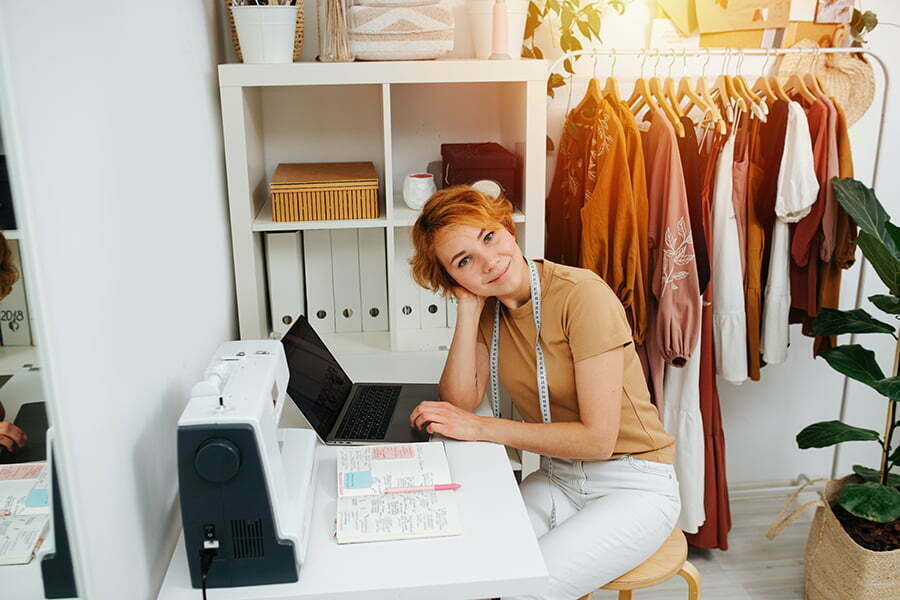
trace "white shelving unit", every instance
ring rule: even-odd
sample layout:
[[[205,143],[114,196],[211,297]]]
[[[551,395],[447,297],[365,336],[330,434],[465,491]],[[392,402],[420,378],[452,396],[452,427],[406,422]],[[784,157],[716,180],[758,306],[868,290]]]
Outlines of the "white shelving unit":
[[[265,338],[270,334],[263,239],[264,232],[367,228],[385,229],[389,331],[327,334],[323,336],[336,355],[380,355],[373,365],[389,358],[383,355],[406,350],[405,358],[422,357],[412,369],[425,368],[427,378],[436,381],[443,361],[436,359],[450,342],[452,329],[402,330],[398,328],[399,307],[396,301],[396,236],[407,235],[418,214],[405,206],[399,196],[404,175],[425,169],[428,162],[440,159],[440,143],[496,141],[521,156],[521,208],[515,212],[518,239],[528,257],[543,257],[544,218],[546,109],[546,63],[542,61],[439,60],[399,62],[303,63],[268,65],[220,64],[219,75],[239,325],[241,339]],[[279,162],[373,161],[380,180],[380,210],[378,219],[315,221],[274,223],[266,185]]]

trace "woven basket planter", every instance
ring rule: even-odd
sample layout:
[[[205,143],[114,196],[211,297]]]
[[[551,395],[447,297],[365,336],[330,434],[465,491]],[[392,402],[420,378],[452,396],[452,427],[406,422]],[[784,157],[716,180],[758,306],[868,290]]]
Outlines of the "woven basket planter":
[[[293,61],[297,61],[300,59],[303,40],[304,38],[304,15],[302,2],[298,2],[297,7],[297,16],[294,41]],[[226,8],[230,27],[232,42],[239,62],[243,62],[243,58],[233,14],[231,8],[232,0],[223,0]]]
[[[830,507],[837,499],[844,485],[858,481],[855,475],[828,482],[821,502],[817,506],[806,547],[805,600],[884,600],[900,598],[900,549],[882,552],[873,551],[860,546],[848,535]]]

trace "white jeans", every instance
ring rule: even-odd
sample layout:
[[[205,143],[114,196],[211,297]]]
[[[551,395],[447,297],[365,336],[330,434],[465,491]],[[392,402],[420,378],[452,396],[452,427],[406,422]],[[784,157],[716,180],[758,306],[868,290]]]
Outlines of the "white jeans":
[[[548,482],[548,473],[542,470],[532,473],[522,482],[520,489],[550,576],[549,587],[540,595],[518,596],[514,599],[575,600],[627,572],[651,556],[671,534],[680,514],[680,499],[675,471],[671,465],[627,457],[606,461],[586,461],[553,459],[553,478]],[[550,531],[551,492],[556,504],[556,527]]]

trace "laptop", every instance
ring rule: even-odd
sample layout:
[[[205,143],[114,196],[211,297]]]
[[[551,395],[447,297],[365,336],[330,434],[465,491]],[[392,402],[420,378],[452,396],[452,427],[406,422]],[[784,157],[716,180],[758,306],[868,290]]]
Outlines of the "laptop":
[[[326,445],[355,445],[390,442],[395,443],[427,441],[430,436],[427,432],[412,428],[409,423],[409,415],[420,402],[438,400],[437,384],[353,383],[304,316],[300,316],[282,339],[290,375],[287,393]]]

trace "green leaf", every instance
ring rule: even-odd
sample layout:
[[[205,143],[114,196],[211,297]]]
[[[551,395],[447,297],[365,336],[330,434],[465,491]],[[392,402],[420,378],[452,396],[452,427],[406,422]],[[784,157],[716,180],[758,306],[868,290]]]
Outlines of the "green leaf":
[[[527,10],[527,16],[529,19],[533,18],[538,19],[541,13],[540,10],[534,1],[530,1]]]
[[[900,401],[900,377],[895,376],[895,377],[886,378],[876,382],[871,386],[877,391],[883,395],[895,401]]]
[[[873,190],[857,180],[849,178],[841,179],[834,177],[832,182],[835,198],[858,226],[860,230],[879,240],[890,251],[897,257],[897,249],[889,235],[886,229],[886,224],[891,218],[877,199]]]
[[[532,59],[536,58],[536,57],[532,51],[528,46],[524,45],[523,45],[521,53],[522,57]]]
[[[565,59],[563,65],[565,70],[569,73],[573,74],[575,73],[570,59]]]
[[[867,233],[861,231],[858,236],[857,241],[859,247],[876,272],[892,294],[900,297],[900,260],[892,254],[891,250],[875,237]]]
[[[534,54],[535,58],[539,59],[543,59],[544,57],[543,53],[539,47],[535,46],[533,50],[534,50]]]
[[[884,379],[884,375],[875,359],[875,353],[857,344],[838,346],[822,355],[832,368],[871,387],[875,382]]]
[[[587,14],[588,22],[589,26],[591,30],[595,35],[598,39],[600,35],[601,21],[601,17],[599,11],[592,10]]]
[[[534,18],[530,13],[527,18],[524,33],[524,39],[529,39],[533,37],[534,33],[541,23],[540,17],[535,16]]]
[[[575,13],[571,9],[566,6],[564,6],[562,10],[561,17],[561,25],[562,31],[566,32],[570,32],[572,23],[575,17]]]
[[[852,441],[876,441],[880,438],[878,432],[871,430],[858,428],[847,425],[839,421],[828,421],[813,424],[806,427],[796,436],[798,447],[802,449],[827,447],[838,443]]]
[[[850,333],[885,333],[894,334],[894,326],[872,318],[864,309],[856,309],[848,311],[843,311],[826,308],[822,308],[812,324],[812,335],[817,336],[829,336]]]
[[[886,523],[900,518],[900,490],[872,482],[868,482],[861,484],[848,484],[843,488],[839,502],[842,507],[852,514],[864,519],[881,523]]]
[[[549,10],[559,14],[561,10],[561,7],[558,0],[547,0],[545,7],[545,11]]]
[[[870,482],[880,483],[880,471],[860,465],[853,465],[853,471],[867,482],[872,481]],[[900,475],[888,473],[888,485],[895,487],[900,487]]]
[[[889,295],[873,295],[868,298],[868,300],[881,310],[889,314],[900,314],[900,298]]]
[[[591,39],[591,31],[587,22],[586,21],[578,20],[576,23],[579,30],[583,36],[587,39]]]
[[[577,51],[583,49],[583,47],[581,43],[576,37],[572,36],[570,36],[570,40],[572,49]]]

